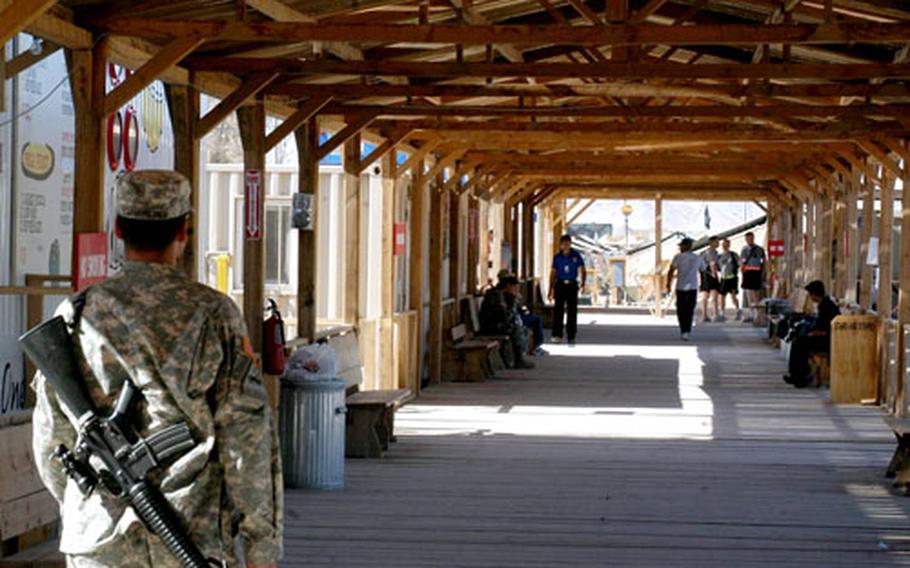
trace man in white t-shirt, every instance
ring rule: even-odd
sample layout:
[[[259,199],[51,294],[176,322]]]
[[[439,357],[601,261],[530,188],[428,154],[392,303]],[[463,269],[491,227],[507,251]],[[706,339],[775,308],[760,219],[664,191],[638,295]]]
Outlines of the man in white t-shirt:
[[[696,304],[699,285],[699,276],[705,269],[705,264],[702,257],[692,252],[693,240],[687,237],[681,240],[679,244],[680,253],[672,259],[667,280],[667,292],[670,292],[674,277],[676,277],[676,308],[682,341],[689,341]]]

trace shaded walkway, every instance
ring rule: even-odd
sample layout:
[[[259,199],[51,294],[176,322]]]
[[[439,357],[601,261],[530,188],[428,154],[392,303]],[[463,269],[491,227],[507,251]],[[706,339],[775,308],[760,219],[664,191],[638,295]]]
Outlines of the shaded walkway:
[[[483,384],[449,384],[432,387],[399,414],[399,442],[383,461],[348,461],[347,490],[336,493],[288,491],[286,564],[357,566],[910,566],[910,501],[893,494],[881,475],[893,445],[877,409],[829,406],[819,391],[796,391],[779,381],[784,364],[752,328],[735,324],[702,326],[691,344],[679,343],[674,329],[647,316],[587,315],[576,347],[558,346],[531,371],[504,373],[503,379]]]

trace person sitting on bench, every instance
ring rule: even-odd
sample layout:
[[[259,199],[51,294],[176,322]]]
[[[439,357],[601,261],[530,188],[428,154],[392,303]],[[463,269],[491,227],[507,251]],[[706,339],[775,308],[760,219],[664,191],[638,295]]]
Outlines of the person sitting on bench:
[[[517,309],[518,279],[514,276],[507,274],[501,276],[497,286],[487,291],[484,296],[480,311],[481,335],[505,335],[511,339],[503,343],[500,351],[504,364],[509,368],[534,368],[533,364],[523,359],[528,347],[528,335]]]
[[[808,284],[805,289],[809,294],[811,300],[818,304],[816,321],[811,331],[807,334],[795,338],[792,343],[789,359],[789,375],[784,375],[784,381],[798,388],[804,388],[812,383],[813,378],[810,367],[810,358],[813,353],[830,353],[830,337],[832,320],[840,314],[839,308],[826,293],[824,284],[817,280]]]

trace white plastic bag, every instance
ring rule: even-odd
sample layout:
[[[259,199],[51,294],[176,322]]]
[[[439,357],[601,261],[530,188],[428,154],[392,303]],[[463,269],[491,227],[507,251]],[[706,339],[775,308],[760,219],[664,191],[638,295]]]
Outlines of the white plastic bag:
[[[337,352],[329,345],[325,343],[318,343],[301,347],[293,354],[288,362],[286,373],[301,376],[306,379],[331,379],[336,378],[338,362]]]

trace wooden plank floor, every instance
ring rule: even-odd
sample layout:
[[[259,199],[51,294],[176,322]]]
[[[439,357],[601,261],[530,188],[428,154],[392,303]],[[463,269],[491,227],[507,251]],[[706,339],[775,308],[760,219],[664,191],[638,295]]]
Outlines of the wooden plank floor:
[[[384,459],[347,462],[347,489],[337,492],[293,491],[287,492],[286,566],[788,566],[910,566],[910,500],[897,494],[881,476],[894,444],[877,408],[829,406],[824,391],[798,391],[780,381],[784,361],[762,341],[759,330],[736,323],[703,325],[696,329],[693,343],[680,343],[674,328],[646,316],[585,314],[577,347],[557,346],[530,371],[507,372],[498,380],[482,384],[449,384],[432,387],[398,414],[399,441]]]

